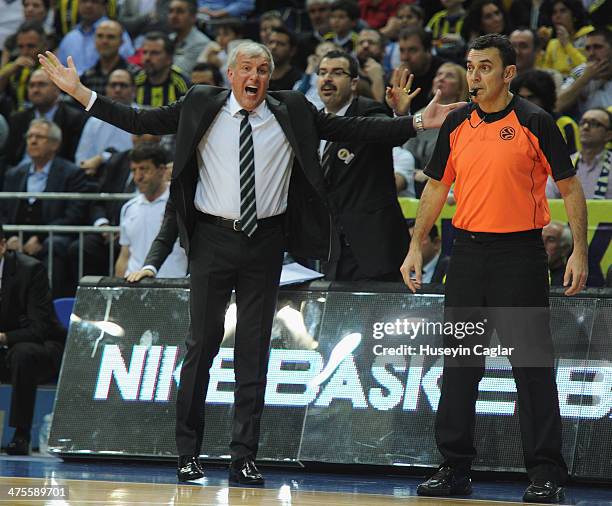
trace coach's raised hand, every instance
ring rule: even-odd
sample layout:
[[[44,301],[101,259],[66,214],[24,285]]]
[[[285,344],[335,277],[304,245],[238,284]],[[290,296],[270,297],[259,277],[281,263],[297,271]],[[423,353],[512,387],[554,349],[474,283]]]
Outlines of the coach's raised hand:
[[[71,56],[67,58],[68,67],[63,66],[54,53],[47,51],[43,54],[39,54],[38,57],[39,62],[49,77],[56,85],[60,89],[71,96],[85,107],[88,105],[92,91],[83,85],[80,81],[79,76]]]

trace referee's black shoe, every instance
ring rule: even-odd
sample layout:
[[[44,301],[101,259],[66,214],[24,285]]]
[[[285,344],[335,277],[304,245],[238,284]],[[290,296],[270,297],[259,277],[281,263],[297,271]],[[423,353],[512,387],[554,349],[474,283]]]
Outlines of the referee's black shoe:
[[[557,504],[564,500],[564,492],[563,488],[553,481],[535,480],[529,486],[526,490],[523,497],[523,502]]]
[[[180,456],[178,460],[177,475],[178,481],[181,482],[196,480],[204,477],[204,472],[198,457],[189,455],[187,456]]]
[[[466,474],[461,473],[449,466],[443,465],[432,477],[417,487],[417,494],[420,496],[431,496],[435,497],[448,496],[457,496],[470,495],[472,491],[471,481],[470,477]]]

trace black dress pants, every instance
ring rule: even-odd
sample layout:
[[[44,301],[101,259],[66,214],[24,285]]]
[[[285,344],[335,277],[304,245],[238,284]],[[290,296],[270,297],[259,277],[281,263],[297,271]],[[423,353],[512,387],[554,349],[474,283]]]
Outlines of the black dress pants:
[[[17,427],[29,431],[32,424],[36,395],[37,385],[48,382],[56,378],[59,372],[63,353],[63,346],[60,342],[47,341],[43,343],[29,342],[20,342],[13,345],[7,350],[3,351],[0,357],[0,381],[12,384],[12,390],[9,423],[10,427]]]
[[[561,423],[554,369],[553,348],[549,322],[548,280],[547,261],[540,230],[503,234],[472,233],[458,230],[451,256],[445,291],[445,319],[458,321],[485,308],[496,308],[494,313],[502,316],[494,323],[502,346],[510,345],[519,347],[519,354],[509,356],[517,389],[519,419],[525,467],[531,479],[553,480],[562,483],[567,477],[567,468],[561,453]],[[475,408],[478,395],[478,385],[484,374],[485,357],[454,358],[445,356],[441,393],[435,424],[436,440],[445,464],[467,473],[476,454],[474,446]],[[445,346],[458,345],[452,336],[445,340]],[[537,357],[533,363],[526,364],[531,356]],[[511,308],[534,308],[520,310]]]
[[[224,334],[224,318],[233,288],[236,296],[237,316],[234,355],[235,385],[234,420],[230,446],[232,461],[248,456],[256,457],[259,442],[260,424],[264,403],[271,331],[275,311],[285,243],[282,219],[277,219],[269,227],[262,223],[250,239],[243,233],[198,220],[192,237],[189,259],[191,328],[186,343],[186,353],[181,372],[177,400],[176,441],[179,455],[200,455],[205,421],[204,402],[209,382],[209,370],[218,351]]]

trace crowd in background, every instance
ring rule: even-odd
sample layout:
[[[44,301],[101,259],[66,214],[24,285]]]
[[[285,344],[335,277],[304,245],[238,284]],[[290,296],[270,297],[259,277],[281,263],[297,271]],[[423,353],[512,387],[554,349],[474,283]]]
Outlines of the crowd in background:
[[[512,83],[512,91],[537,104],[553,116],[568,145],[588,199],[612,199],[610,176],[612,129],[612,42],[610,0],[338,0],[294,0],[289,2],[267,0],[0,0],[0,188],[5,192],[98,192],[151,194],[150,203],[164,198],[169,172],[164,170],[173,158],[173,137],[134,136],[89,116],[54,85],[39,66],[37,54],[51,49],[64,65],[70,55],[84,85],[132,108],[160,107],[178,100],[196,83],[227,87],[227,60],[233,46],[246,39],[260,41],[270,49],[275,62],[269,90],[299,90],[318,108],[324,108],[317,85],[319,62],[326,53],[339,48],[354,54],[360,65],[356,94],[384,103],[385,89],[395,68],[407,68],[414,76],[413,88],[422,88],[410,106],[413,114],[424,108],[437,89],[444,104],[468,99],[464,58],[468,42],[488,32],[508,35],[517,53],[518,75]],[[24,200],[0,199],[0,224],[87,225],[121,225],[122,216],[136,211],[132,202],[129,212],[116,202],[47,201],[33,198]],[[419,198],[427,179],[423,171],[432,153],[438,131],[428,130],[392,151],[397,195]],[[77,282],[78,242],[75,235],[53,237],[53,296],[72,295]],[[109,260],[108,235],[92,234],[84,238],[84,274],[108,274]],[[7,233],[7,246],[46,261],[50,251],[49,237],[32,232],[21,238]],[[561,260],[569,254],[567,231],[556,223],[544,236]],[[560,196],[552,179],[546,191],[550,198]],[[118,272],[129,274],[128,260],[122,257]],[[149,162],[155,178],[140,169]],[[141,201],[141,212],[149,212],[146,199]],[[116,251],[129,244],[124,237]],[[556,256],[550,270],[559,269]]]

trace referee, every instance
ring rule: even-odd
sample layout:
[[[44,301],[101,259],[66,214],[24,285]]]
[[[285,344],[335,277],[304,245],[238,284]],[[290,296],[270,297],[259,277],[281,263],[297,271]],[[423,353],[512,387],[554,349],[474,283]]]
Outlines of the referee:
[[[445,317],[456,322],[490,310],[499,317],[493,321],[502,345],[510,343],[517,348],[517,354],[510,357],[517,389],[518,406],[524,461],[531,482],[523,497],[524,502],[559,503],[563,498],[563,484],[567,477],[567,468],[561,453],[561,421],[553,365],[553,348],[549,324],[547,259],[540,230],[551,220],[545,193],[547,177],[552,175],[563,197],[574,240],[574,250],[568,261],[564,277],[565,295],[574,295],[584,288],[587,275],[586,204],[582,188],[576,177],[566,146],[552,117],[543,110],[509,91],[509,84],[516,74],[515,52],[507,37],[495,33],[476,38],[470,45],[467,60],[467,77],[472,103],[449,114],[441,128],[433,156],[425,171],[430,178],[421,198],[410,248],[401,270],[405,282],[413,293],[422,285],[422,241],[439,215],[453,182],[457,208],[453,219],[456,235],[445,288]],[[438,471],[417,489],[418,495],[433,496],[467,495],[471,493],[470,468],[476,453],[474,446],[475,408],[479,383],[484,373],[484,357],[445,357],[441,394],[435,425],[436,443],[444,460]],[[445,337],[445,347],[467,345],[469,341]]]

